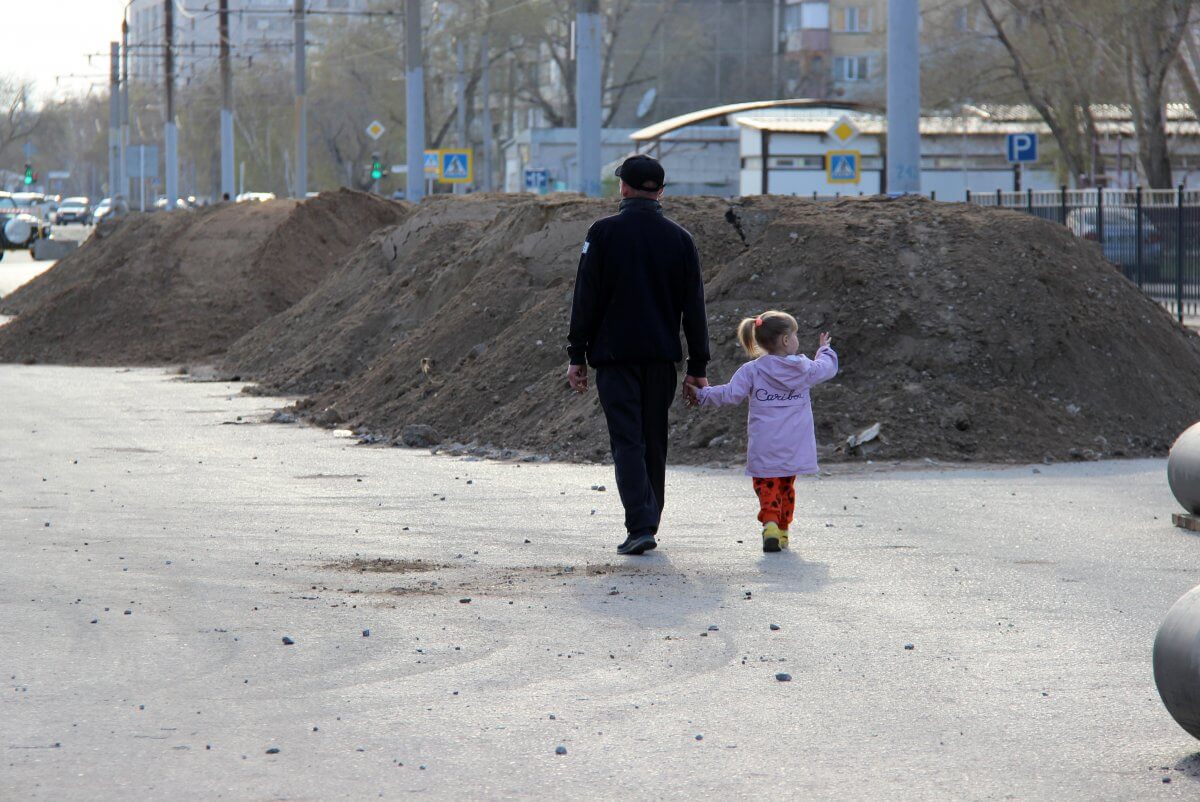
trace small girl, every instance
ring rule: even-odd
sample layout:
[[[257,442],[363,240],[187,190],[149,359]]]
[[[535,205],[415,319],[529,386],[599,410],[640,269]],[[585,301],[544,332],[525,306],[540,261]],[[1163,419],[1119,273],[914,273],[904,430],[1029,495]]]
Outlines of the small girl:
[[[838,369],[838,359],[828,333],[820,334],[818,351],[813,359],[798,354],[797,322],[791,315],[780,311],[768,311],[758,316],[742,320],[736,331],[742,346],[752,359],[737,370],[728,384],[697,388],[688,385],[685,390],[692,405],[715,406],[738,404],[749,397],[746,475],[752,476],[754,489],[759,498],[764,552],[777,552],[788,547],[788,529],[793,515],[795,499],[794,482],[797,474],[817,473],[816,444],[809,388],[834,377]]]

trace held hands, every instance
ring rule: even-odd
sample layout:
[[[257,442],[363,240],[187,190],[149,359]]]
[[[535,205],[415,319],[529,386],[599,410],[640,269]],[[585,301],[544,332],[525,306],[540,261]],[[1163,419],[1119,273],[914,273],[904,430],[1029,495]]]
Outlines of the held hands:
[[[697,392],[698,388],[710,386],[708,380],[704,377],[698,377],[687,375],[684,379],[682,389],[682,394],[685,405],[691,407],[695,407],[699,405],[699,400]]]
[[[577,393],[585,393],[588,388],[587,365],[569,365],[567,373],[567,379],[571,389]]]
[[[831,342],[831,338],[828,332],[822,332],[819,336],[819,348],[824,347],[830,346]]]

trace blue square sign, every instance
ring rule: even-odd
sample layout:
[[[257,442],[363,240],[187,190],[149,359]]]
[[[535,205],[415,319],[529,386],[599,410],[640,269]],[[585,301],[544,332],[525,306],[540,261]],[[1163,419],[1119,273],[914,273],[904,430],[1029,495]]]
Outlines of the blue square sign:
[[[826,159],[827,182],[833,184],[856,184],[860,182],[861,154],[858,150],[835,150],[827,152]]]
[[[527,168],[524,172],[524,186],[527,191],[544,194],[548,191],[549,183],[549,171],[545,169]]]
[[[1038,134],[1030,132],[1031,133],[1020,133],[1008,134],[1006,138],[1006,154],[1008,163],[1036,162],[1038,158]]]
[[[470,183],[473,179],[472,153],[468,150],[446,149],[440,151],[441,160],[440,181],[447,183]]]

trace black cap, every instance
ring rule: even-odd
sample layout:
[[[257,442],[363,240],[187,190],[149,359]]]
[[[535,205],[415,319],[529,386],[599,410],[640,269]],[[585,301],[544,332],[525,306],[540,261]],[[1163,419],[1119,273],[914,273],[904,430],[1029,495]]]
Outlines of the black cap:
[[[658,161],[648,156],[639,154],[628,158],[616,169],[615,174],[631,187],[638,190],[653,192],[660,190],[664,187],[665,177],[664,169]]]

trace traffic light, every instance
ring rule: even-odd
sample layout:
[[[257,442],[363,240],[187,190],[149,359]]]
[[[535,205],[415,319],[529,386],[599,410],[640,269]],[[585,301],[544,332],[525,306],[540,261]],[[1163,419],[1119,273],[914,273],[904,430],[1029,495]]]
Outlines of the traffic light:
[[[382,164],[378,155],[373,154],[372,161],[371,176],[372,180],[380,180],[383,176],[383,169]]]
[[[34,175],[32,165],[27,163],[25,166],[23,184],[28,187],[34,183]]]

